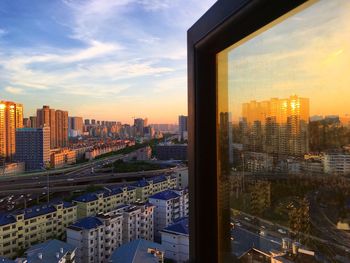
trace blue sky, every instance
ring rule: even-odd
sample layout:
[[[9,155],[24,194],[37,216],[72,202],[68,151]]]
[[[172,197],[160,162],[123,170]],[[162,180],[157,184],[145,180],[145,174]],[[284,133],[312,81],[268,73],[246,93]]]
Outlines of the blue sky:
[[[35,109],[45,104],[55,108],[68,110],[72,116],[130,122],[133,116],[148,117],[150,122],[158,123],[162,122],[175,123],[179,114],[187,114],[186,31],[215,1],[210,0],[39,0],[1,0],[0,5],[0,99],[12,100],[24,104],[26,117],[35,113]]]

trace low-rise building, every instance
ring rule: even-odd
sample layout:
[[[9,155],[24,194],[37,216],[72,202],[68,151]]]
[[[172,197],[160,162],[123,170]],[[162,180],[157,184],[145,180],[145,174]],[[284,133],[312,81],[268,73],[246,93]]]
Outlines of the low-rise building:
[[[123,227],[122,214],[106,215],[101,214],[95,217],[86,217],[71,225],[67,229],[67,242],[72,245],[77,247],[76,258],[76,263],[103,263],[107,261],[113,251],[122,244],[122,237]]]
[[[13,175],[21,173],[24,173],[25,169],[25,163],[23,162],[14,162],[10,163],[4,163],[6,164],[2,167],[0,167],[0,175]]]
[[[100,213],[106,213],[111,211],[119,206],[123,204],[128,204],[136,201],[136,191],[135,187],[126,186],[124,187],[117,186],[117,187],[110,186],[102,190],[92,193],[88,193],[73,199],[73,203],[77,205],[78,218],[83,218],[89,216],[94,216]]]
[[[136,183],[132,185],[136,188],[136,196],[138,200],[144,201],[148,199],[148,197],[154,194],[170,189],[175,189],[177,186],[178,182],[176,176],[170,175],[163,175],[159,176],[153,177],[152,178],[140,180]]]
[[[188,216],[189,209],[188,198],[188,191],[185,189],[175,189],[173,190],[167,190],[158,193],[149,197],[149,202],[155,206],[154,218],[155,224],[155,241],[160,240],[160,231],[171,224],[175,221],[181,218]]]
[[[189,258],[189,233],[188,218],[187,217],[180,219],[162,230],[161,231],[161,243],[165,250],[165,258],[170,259],[177,263],[181,263],[188,262]]]
[[[119,262],[128,263],[164,263],[164,250],[163,246],[157,243],[151,242],[146,240],[138,239],[123,245],[115,251],[109,259],[108,263],[121,263]]]
[[[36,243],[45,241],[56,236],[64,236],[66,227],[77,220],[77,207],[71,203],[65,202],[56,202],[43,205],[36,206],[22,210],[6,213],[0,215],[0,254],[11,258],[15,256],[20,249],[26,249]]]
[[[54,150],[51,152],[50,159],[50,163],[52,168],[59,168],[64,166],[67,165],[76,163],[76,150],[62,149],[60,150]]]
[[[54,239],[42,243],[34,245],[28,249],[25,253],[26,262],[31,263],[76,263],[75,258],[76,247],[72,245],[62,241]]]

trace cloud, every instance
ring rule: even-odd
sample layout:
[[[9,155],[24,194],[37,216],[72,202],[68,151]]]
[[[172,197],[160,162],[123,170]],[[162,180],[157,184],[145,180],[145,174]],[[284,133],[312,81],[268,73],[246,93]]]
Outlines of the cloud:
[[[175,1],[169,0],[139,0],[138,3],[139,5],[140,3],[143,7],[144,8],[149,11],[157,11],[161,9],[165,9],[170,8],[171,4]]]
[[[6,30],[2,28],[0,28],[0,37],[1,37],[8,33],[7,30]]]
[[[186,77],[185,76],[183,77],[178,77],[165,79],[157,82],[155,86],[155,88],[153,88],[153,92],[156,93],[168,93],[171,91],[177,90],[180,91],[186,89],[187,85],[186,81]]]
[[[23,89],[10,86],[6,86],[8,87],[5,87],[5,91],[9,92],[9,93],[18,95],[20,94],[24,94],[24,93]]]

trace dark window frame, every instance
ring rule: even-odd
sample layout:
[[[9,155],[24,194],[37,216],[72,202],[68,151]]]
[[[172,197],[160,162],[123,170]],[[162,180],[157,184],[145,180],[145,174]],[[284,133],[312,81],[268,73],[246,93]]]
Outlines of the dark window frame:
[[[228,229],[218,221],[218,216],[225,217],[229,226],[229,214],[220,214],[218,205],[219,195],[217,190],[219,186],[217,175],[217,158],[218,154],[217,143],[217,123],[216,64],[216,54],[254,32],[307,1],[308,0],[219,0],[187,31],[188,63],[188,112],[189,120],[188,125],[189,147],[188,152],[189,170],[190,206],[190,262],[223,262],[223,257],[221,252],[227,249],[221,234]]]

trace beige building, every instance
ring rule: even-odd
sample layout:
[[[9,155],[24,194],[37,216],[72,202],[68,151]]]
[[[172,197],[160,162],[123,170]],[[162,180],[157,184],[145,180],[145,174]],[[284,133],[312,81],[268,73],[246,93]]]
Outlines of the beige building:
[[[14,258],[21,249],[26,249],[34,244],[45,241],[51,238],[65,235],[65,228],[77,220],[77,207],[71,203],[63,202],[57,202],[33,207],[19,211],[12,212],[0,215],[0,255],[10,258]]]
[[[164,176],[157,176],[152,178],[146,179],[141,180],[134,184],[133,185],[136,189],[136,196],[138,200],[143,201],[147,200],[149,196],[150,196],[168,189],[173,189],[177,188],[177,186],[178,182],[177,177],[168,175]]]
[[[76,163],[76,152],[75,150],[63,149],[61,150],[56,150],[52,151],[50,158],[50,161],[51,167],[55,168],[59,168],[64,166],[67,165]]]
[[[68,144],[68,112],[59,110],[50,109],[50,107],[45,105],[42,109],[37,109],[37,116],[36,120],[37,124],[37,127],[42,127],[46,126],[50,127],[50,143],[51,149],[58,147],[66,147]]]
[[[126,186],[124,187],[108,187],[103,190],[92,193],[88,193],[78,197],[73,200],[73,203],[77,205],[78,218],[81,218],[90,216],[94,216],[101,213],[107,213],[115,209],[119,206],[123,204],[128,204],[136,201],[136,189],[133,187]]]

